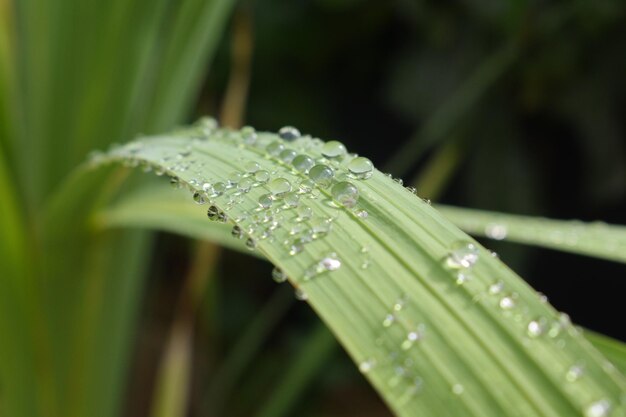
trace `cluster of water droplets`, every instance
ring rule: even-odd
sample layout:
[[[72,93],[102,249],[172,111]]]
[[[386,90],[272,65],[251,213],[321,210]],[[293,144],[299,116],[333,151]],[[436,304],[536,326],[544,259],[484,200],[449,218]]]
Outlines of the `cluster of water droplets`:
[[[219,129],[214,119],[202,119],[191,132],[186,131],[192,141],[185,150],[149,156],[154,163],[146,162],[146,154],[141,141],[111,149],[110,154],[122,153],[128,166],[140,166],[145,171],[153,170],[158,175],[168,174],[173,188],[190,188],[194,202],[208,205],[207,216],[212,221],[233,223],[232,237],[244,240],[247,247],[253,251],[264,240],[281,242],[288,256],[296,256],[305,251],[307,246],[323,239],[333,232],[333,224],[339,212],[346,212],[358,221],[366,221],[370,213],[360,204],[361,184],[375,173],[371,160],[349,153],[344,145],[336,141],[325,142],[303,135],[295,128],[288,126],[280,129],[277,135],[256,132],[252,127],[245,127],[238,131]],[[403,317],[407,303],[407,298],[401,295],[380,320],[381,334],[387,331],[401,332],[399,345],[384,346],[388,355],[373,354],[360,362],[359,368],[364,374],[381,367],[390,370],[387,383],[392,387],[411,388],[405,394],[412,396],[420,391],[423,383],[409,352],[421,343],[427,333],[424,323],[414,323]],[[559,347],[565,347],[565,336],[577,333],[565,314],[555,319],[548,315],[529,315],[518,294],[500,281],[494,281],[484,286],[475,297],[475,301],[487,301],[522,328],[529,341],[550,339]],[[236,163],[243,169],[234,169],[228,175],[216,174],[216,178],[205,178],[206,165],[193,157],[193,145],[202,146],[209,138],[232,143],[236,147],[261,155],[264,159],[250,158]],[[473,270],[483,256],[475,242],[459,241],[450,247],[442,265],[451,273],[451,282],[463,288],[473,280]],[[292,277],[298,299],[306,301],[305,283],[342,268],[342,254],[327,251],[319,259],[313,260],[300,276]],[[584,411],[587,417],[607,417],[612,405],[605,399],[598,399],[587,406]],[[574,361],[564,371],[563,378],[570,383],[576,383],[584,378],[586,365]],[[367,269],[373,264],[369,246],[359,245],[349,257],[360,257],[360,268]],[[504,239],[508,233],[505,226],[493,223],[486,228],[487,235],[495,239]],[[288,281],[288,273],[276,267],[271,276],[278,283]],[[452,394],[461,395],[464,391],[463,384],[455,383],[451,387]],[[92,163],[101,163],[108,155],[98,153],[92,156]],[[315,209],[315,202],[324,202],[328,210]],[[376,343],[387,344],[392,338],[379,337]],[[408,192],[415,193],[415,189],[407,187]]]
[[[345,146],[337,141],[326,142],[304,135],[295,127],[285,126],[275,134],[258,132],[248,125],[239,130],[221,129],[213,118],[202,118],[193,128],[175,132],[177,136],[187,136],[191,139],[186,149],[180,150],[180,143],[173,145],[173,152],[162,152],[158,155],[145,155],[153,150],[144,146],[141,140],[111,150],[110,155],[123,155],[127,166],[136,166],[141,163],[146,171],[155,169],[159,175],[168,174],[173,188],[188,188],[197,204],[208,206],[207,215],[209,220],[233,224],[232,237],[244,240],[247,247],[253,251],[265,240],[280,243],[288,256],[296,256],[306,250],[307,246],[323,239],[332,232],[335,219],[344,211],[361,222],[368,218],[368,211],[359,205],[360,191],[359,183],[368,180],[375,171],[371,160],[348,152]],[[236,166],[242,167],[225,175],[216,169],[212,170],[194,155],[194,150],[210,145],[214,141],[227,142],[242,150]],[[315,262],[293,281],[298,288],[297,297],[302,300],[308,298],[301,284],[326,273],[339,269],[343,264],[336,253],[327,253]],[[370,254],[355,248],[355,252],[363,259],[362,268],[367,268],[371,262]],[[274,271],[273,278],[279,283],[287,280],[286,273]],[[91,161],[96,164],[107,158],[105,154],[95,154]],[[206,172],[214,172],[215,178],[205,178]],[[325,210],[318,209],[320,202],[324,204]]]

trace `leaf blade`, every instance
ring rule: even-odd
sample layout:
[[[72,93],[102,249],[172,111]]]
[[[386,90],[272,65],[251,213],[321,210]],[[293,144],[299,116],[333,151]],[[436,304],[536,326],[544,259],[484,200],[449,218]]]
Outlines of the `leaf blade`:
[[[626,263],[626,226],[616,225],[610,225],[602,222],[586,223],[574,220],[558,220],[500,213],[446,206],[436,206],[442,213],[455,224],[470,234],[537,246],[625,263]]]
[[[338,206],[326,186],[315,187],[316,193],[304,192],[301,201],[312,209],[315,219],[332,225],[332,232],[306,243],[306,250],[299,251],[290,231],[301,222],[285,207],[271,214],[281,218],[277,229],[264,238],[265,211],[258,201],[269,190],[260,179],[250,192],[238,192],[236,186],[208,198],[258,244],[259,251],[286,272],[295,288],[305,292],[315,309],[398,416],[429,415],[539,415],[544,416],[577,415],[608,398],[617,409],[619,394],[626,385],[622,374],[602,368],[603,359],[568,321],[551,307],[509,269],[424,202],[377,170],[369,180],[355,181],[361,194],[357,207],[370,213],[367,218],[345,207]],[[245,168],[247,162],[254,162],[273,179],[283,178],[294,184],[306,184],[307,177],[268,153],[276,143],[312,156],[319,162],[332,165],[340,179],[347,175],[345,164],[329,161],[320,153],[322,144],[306,138],[290,144],[270,134],[260,134],[254,146],[246,145],[238,132],[212,129],[209,124],[200,124],[195,128],[133,143],[104,156],[98,163],[126,160],[150,164],[165,170],[194,192],[201,192],[205,181],[213,186],[227,180],[234,169],[249,177],[254,175]],[[456,243],[476,245],[479,262],[463,271],[452,268],[447,260],[457,255]],[[589,364],[583,381],[569,385],[564,378],[568,368],[582,358]],[[342,265],[337,270],[318,270],[335,255]],[[457,286],[458,272],[472,273],[470,282]],[[544,333],[528,336],[535,325],[545,327]],[[503,287],[493,294],[490,290],[495,281],[502,281]],[[364,254],[370,257],[370,264],[363,269]],[[395,318],[390,325],[383,324],[390,314]]]

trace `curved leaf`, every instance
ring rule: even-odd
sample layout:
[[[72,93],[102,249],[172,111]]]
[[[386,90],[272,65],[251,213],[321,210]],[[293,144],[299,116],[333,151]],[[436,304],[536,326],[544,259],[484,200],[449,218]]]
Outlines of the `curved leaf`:
[[[574,326],[514,273],[435,210],[392,179],[374,169],[370,179],[353,179],[348,167],[354,156],[341,154],[342,147],[305,136],[288,142],[273,134],[215,129],[213,122],[204,120],[195,127],[166,135],[141,139],[93,159],[92,166],[120,161],[166,172],[177,183],[192,190],[197,201],[206,200],[212,217],[236,225],[235,233],[279,267],[295,288],[299,298],[307,299],[398,416],[597,416],[626,414],[621,396],[626,388],[626,379],[599,354]],[[307,176],[296,168],[301,160],[288,162],[294,154],[285,150],[308,156],[335,173],[329,180],[321,168],[312,169]],[[355,196],[336,184],[349,180],[359,191],[358,201],[352,205]],[[294,193],[282,193],[288,185]]]
[[[478,210],[444,206],[437,206],[438,210],[454,223],[466,232],[474,235],[483,236],[498,240],[508,240],[514,242],[523,243],[615,261],[626,263],[626,226],[616,225],[610,225],[603,222],[585,223],[575,220],[567,221],[498,213]]]

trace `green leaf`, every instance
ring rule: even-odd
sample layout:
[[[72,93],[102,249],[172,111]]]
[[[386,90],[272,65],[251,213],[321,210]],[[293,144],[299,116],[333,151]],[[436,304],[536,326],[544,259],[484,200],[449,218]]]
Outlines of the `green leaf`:
[[[203,120],[197,126],[162,136],[148,137],[118,148],[91,161],[93,166],[122,161],[168,173],[177,183],[195,193],[195,200],[206,199],[213,218],[238,226],[234,231],[287,274],[299,297],[310,303],[395,413],[400,416],[542,416],[607,415],[608,409],[622,417],[626,412],[621,396],[626,388],[626,379],[601,356],[564,314],[558,312],[506,266],[422,200],[390,178],[374,169],[370,179],[353,179],[347,168],[354,156],[330,157],[343,148],[306,137],[287,142],[272,134],[216,130],[211,120]],[[320,167],[310,170],[308,177],[285,160],[290,154],[280,150],[293,150],[333,169],[332,179],[323,176]],[[571,370],[584,362],[584,373],[575,381],[567,380]],[[336,185],[347,180],[360,192],[357,203],[350,187]],[[241,183],[243,179],[253,182],[251,189]],[[280,193],[290,186],[294,194]],[[290,207],[298,200],[298,208]]]
[[[609,337],[589,330],[585,330],[585,336],[606,358],[624,374],[626,371],[626,344],[617,340],[613,339]]]
[[[505,239],[509,241],[533,245],[620,262],[626,262],[626,226],[616,225],[609,225],[603,222],[585,223],[574,220],[567,221],[499,213],[470,209],[442,206],[437,206],[438,210],[459,227],[468,233],[479,236],[483,236],[499,240]]]
[[[95,227],[99,230],[110,228],[127,227],[156,230],[179,233],[190,237],[212,241],[219,242],[224,246],[232,249],[244,251],[246,247],[243,241],[231,239],[231,227],[225,224],[216,223],[207,228],[207,213],[190,203],[187,199],[182,199],[180,191],[173,189],[165,183],[161,183],[143,187],[137,190],[126,193],[116,202],[97,214],[94,220]]]

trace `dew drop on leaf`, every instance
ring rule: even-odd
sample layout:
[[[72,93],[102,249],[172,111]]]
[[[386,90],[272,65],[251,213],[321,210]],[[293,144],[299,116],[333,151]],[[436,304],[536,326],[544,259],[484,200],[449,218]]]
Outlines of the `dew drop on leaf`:
[[[219,213],[219,209],[214,205],[212,205],[208,208],[207,213],[207,217],[211,220],[216,220]]]
[[[286,281],[288,277],[287,276],[280,268],[276,267],[272,270],[272,277],[274,281],[278,283],[282,283]]]
[[[383,320],[382,325],[383,323],[383,327],[390,327],[395,321],[395,315],[391,314],[387,314]]]
[[[504,288],[504,286],[503,282],[499,281],[497,281],[489,286],[488,289],[488,293],[491,295],[496,295],[502,292]]]
[[[289,192],[284,194],[283,198],[283,202],[284,202],[286,207],[289,208],[293,208],[298,207],[299,203],[300,197],[297,193],[293,192]]]
[[[301,135],[300,131],[296,128],[292,126],[283,126],[278,132],[279,137],[284,140],[287,141],[292,141],[300,137]]]
[[[278,197],[285,194],[290,192],[292,189],[291,183],[287,179],[280,177],[281,178],[276,178],[269,182],[267,186],[271,194]]]
[[[301,288],[297,288],[295,291],[295,297],[297,300],[304,301],[308,299],[308,294]]]
[[[279,155],[279,159],[285,163],[291,163],[296,156],[297,154],[294,150],[290,149],[284,149]]]
[[[292,161],[292,166],[298,171],[307,174],[309,171],[315,164],[314,160],[310,157],[306,155],[302,154],[296,156]]]
[[[335,141],[330,141],[325,143],[322,147],[321,152],[325,157],[330,158],[336,158],[344,156],[347,152],[346,148],[341,142]]]
[[[452,387],[452,391],[455,395],[459,395],[463,394],[464,390],[464,386],[461,384],[454,384]]]
[[[514,299],[510,296],[505,296],[500,299],[499,303],[499,307],[503,310],[510,310],[514,308],[516,304]]]
[[[369,215],[369,214],[366,210],[362,209],[358,209],[354,214],[358,217],[364,219],[368,217]]]
[[[490,238],[496,240],[502,240],[506,238],[508,233],[507,227],[505,225],[494,223],[489,223],[485,228],[485,235]]]
[[[246,247],[250,250],[255,250],[257,244],[255,240],[251,237],[249,237],[246,241]]]
[[[213,191],[212,196],[217,197],[217,196],[221,196],[226,190],[227,187],[226,186],[223,182],[215,182],[217,183],[213,184]]]
[[[258,198],[258,202],[261,207],[261,208],[266,209],[270,208],[273,202],[272,194],[268,193],[262,195]]]
[[[357,157],[348,162],[347,168],[354,178],[361,179],[366,179],[370,178],[373,172],[374,167],[372,162],[368,158],[362,157]]]
[[[603,399],[590,404],[585,410],[585,417],[604,417],[608,416],[611,410],[611,403],[608,399]]]
[[[255,143],[257,139],[257,134],[254,128],[250,126],[244,126],[240,131],[241,136],[244,143],[251,145]]]
[[[453,244],[450,252],[447,258],[447,263],[450,268],[470,268],[479,260],[479,252],[477,247],[473,243],[465,241],[458,241]]]
[[[200,192],[196,191],[193,195],[193,199],[197,204],[201,205],[206,203],[206,201],[203,194]]]
[[[234,225],[231,231],[231,235],[236,238],[238,239],[242,238],[243,234],[243,232],[240,226],[236,225]]]
[[[577,365],[572,365],[567,371],[565,376],[567,381],[571,382],[575,382],[576,381],[581,377],[583,376],[584,372],[584,368],[582,365],[576,364]]]
[[[257,172],[257,171],[261,169],[261,167],[257,162],[251,161],[249,162],[247,162],[244,166],[245,171],[250,174],[253,174]]]
[[[278,156],[284,149],[284,144],[278,141],[275,141],[267,145],[265,149],[268,154],[272,156]]]
[[[334,199],[342,205],[348,208],[351,208],[355,206],[358,200],[359,195],[359,191],[355,185],[347,181],[343,181],[336,184],[332,187],[331,193]]]
[[[268,171],[264,170],[260,170],[256,172],[255,171],[254,178],[258,183],[265,184],[270,178],[270,174]]]
[[[307,220],[311,218],[313,213],[311,208],[307,206],[303,205],[300,205],[296,210],[297,216],[296,220],[299,221],[303,221]]]
[[[334,175],[333,169],[326,165],[322,164],[318,164],[313,167],[309,170],[309,178],[319,186],[323,188],[329,187],[332,182]]]
[[[373,358],[369,358],[359,363],[359,370],[360,372],[365,374],[369,372],[374,368],[376,364],[376,360]]]
[[[527,326],[527,335],[532,338],[535,338],[540,336],[544,333],[545,329],[545,320],[540,319],[536,319],[529,322]]]
[[[249,192],[252,187],[253,183],[254,182],[250,179],[248,178],[244,178],[239,181],[237,188],[239,192],[245,193]]]

